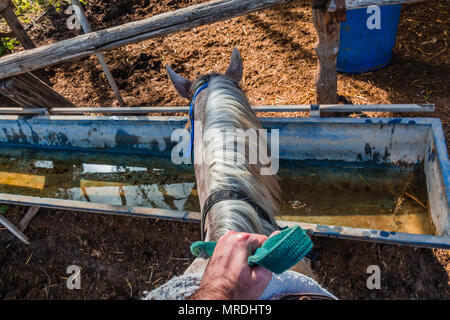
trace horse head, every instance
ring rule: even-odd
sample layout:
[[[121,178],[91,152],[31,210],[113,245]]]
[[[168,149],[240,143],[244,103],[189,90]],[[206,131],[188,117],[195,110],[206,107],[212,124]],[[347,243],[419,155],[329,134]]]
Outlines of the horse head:
[[[257,130],[262,130],[261,123],[254,113],[244,93],[239,86],[243,73],[242,58],[238,50],[234,49],[227,69],[224,74],[214,73],[201,75],[192,81],[174,72],[170,67],[166,66],[170,79],[179,95],[191,100],[191,120],[196,119],[194,134],[192,128],[195,173],[198,193],[203,216],[202,225],[207,231],[206,238],[216,240],[228,230],[243,232],[258,233],[268,235],[278,228],[274,218],[279,206],[280,191],[276,175],[265,175],[260,173],[260,163],[248,163],[254,154],[258,155],[258,146],[250,143],[251,138],[258,134]],[[223,133],[232,131],[233,145],[227,144],[228,137]],[[267,145],[266,137],[257,137],[258,143]],[[245,146],[239,150],[234,142],[240,140]],[[244,159],[243,163],[236,163],[235,158]]]
[[[202,213],[202,240],[216,241],[229,230],[269,235],[279,229],[274,217],[278,213],[281,196],[281,192],[276,174],[262,174],[261,162],[250,161],[255,154],[260,155],[261,146],[267,151],[267,141],[265,135],[252,134],[258,130],[263,130],[261,124],[252,109],[245,94],[239,86],[243,73],[242,59],[238,50],[234,49],[225,74],[213,73],[202,75],[191,81],[181,76],[166,66],[170,78],[177,92],[183,97],[191,100],[190,118],[196,122],[191,129],[193,140],[194,163],[196,182]],[[186,270],[185,274],[189,273],[202,272],[206,266],[208,256],[202,255]],[[295,267],[307,274],[312,274],[312,270],[302,261]],[[256,135],[258,143],[251,143]],[[231,140],[227,134],[231,131]],[[244,160],[237,163],[236,159]],[[203,235],[206,228],[206,236]]]
[[[195,81],[191,81],[181,76],[171,69],[169,65],[165,65],[170,79],[179,95],[184,98],[192,99],[194,92],[196,86],[192,85],[197,83],[206,77],[212,76],[217,74],[211,74],[198,77]],[[225,73],[225,77],[226,76],[237,84],[238,86],[240,82],[243,74],[243,67],[242,58],[240,53],[237,48],[234,48],[230,60],[229,65]]]

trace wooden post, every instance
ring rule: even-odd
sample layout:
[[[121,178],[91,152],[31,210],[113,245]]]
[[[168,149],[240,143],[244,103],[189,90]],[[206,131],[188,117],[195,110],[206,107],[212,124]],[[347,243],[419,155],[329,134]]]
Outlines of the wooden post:
[[[16,16],[11,6],[10,0],[0,0],[0,13],[4,18],[11,29],[22,45],[26,49],[32,49],[36,47],[24,28]]]
[[[24,243],[28,245],[30,244],[28,237],[26,236],[18,229],[7,219],[1,214],[0,215],[0,224],[4,226],[7,229],[19,239]]]
[[[0,93],[22,106],[26,108],[36,108],[36,107],[49,109],[55,107],[76,107],[70,101],[63,97],[49,86],[31,73],[27,73],[0,81]]]
[[[336,62],[339,46],[340,19],[342,18],[342,10],[331,12],[328,11],[330,0],[313,0],[312,5],[312,13],[314,25],[317,32],[318,40],[315,48],[318,58],[318,68],[315,81],[316,85],[316,104],[337,104],[337,79]],[[344,12],[344,20],[345,18],[345,10]]]
[[[120,106],[125,107],[126,105],[121,96],[119,89],[102,53],[98,52],[95,53],[111,87]],[[91,33],[92,29],[79,1],[80,0],[72,0],[72,3],[75,9],[75,12],[85,33]]]
[[[19,230],[23,232],[24,232],[30,222],[34,217],[37,213],[40,208],[41,207],[37,207],[33,206],[31,208],[30,206],[25,215],[22,219],[19,224]]]

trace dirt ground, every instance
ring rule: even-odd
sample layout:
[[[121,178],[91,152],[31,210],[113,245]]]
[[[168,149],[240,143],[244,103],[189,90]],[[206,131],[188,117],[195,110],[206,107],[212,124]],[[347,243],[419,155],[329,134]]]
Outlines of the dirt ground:
[[[23,246],[4,229],[0,229],[0,299],[138,299],[144,291],[157,287],[175,275],[179,275],[194,260],[189,251],[189,244],[200,239],[198,224],[151,220],[48,209],[41,209],[26,231],[31,240],[31,246]],[[242,86],[253,104],[309,104],[315,102],[314,79],[317,61],[314,51],[316,39],[308,0],[298,3],[213,24],[163,38],[146,41],[107,52],[105,56],[127,104],[132,106],[183,105],[188,103],[178,97],[169,83],[164,68],[167,63],[184,76],[192,78],[199,73],[225,70],[232,48],[238,47],[244,59],[244,74]],[[429,0],[424,3],[404,5],[392,64],[379,71],[360,75],[338,74],[338,93],[341,102],[357,104],[388,103],[436,103],[435,113],[403,115],[441,118],[446,136],[450,138],[449,96],[450,52],[448,45],[450,28],[448,0]],[[423,249],[313,237],[318,258],[313,265],[318,281],[342,299],[449,299],[450,251]],[[41,70],[35,74],[77,105],[92,107],[118,105],[95,56]],[[163,0],[159,1],[93,0],[88,2],[86,12],[94,29],[100,29],[136,20],[203,1]],[[82,32],[66,28],[67,14],[51,10],[33,23],[29,33],[38,46],[77,36]],[[69,264],[82,266],[82,290],[68,290],[65,284]],[[367,268],[371,265],[380,265],[382,278],[380,291],[366,288]],[[4,206],[5,217],[18,224],[26,208],[14,206]],[[15,106],[9,99],[0,98],[0,106]],[[393,116],[386,113],[369,113],[364,116]],[[299,116],[303,114],[286,113],[285,116]]]

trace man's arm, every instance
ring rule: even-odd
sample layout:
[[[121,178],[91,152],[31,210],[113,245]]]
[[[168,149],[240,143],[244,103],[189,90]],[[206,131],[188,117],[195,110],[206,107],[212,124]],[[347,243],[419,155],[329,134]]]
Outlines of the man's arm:
[[[246,233],[240,233],[233,231],[229,231],[223,236],[218,241],[213,254],[207,266],[198,291],[192,295],[189,299],[209,299],[213,300],[226,299],[240,299],[244,300],[257,299],[264,291],[271,279],[272,273],[261,266],[257,266],[250,268],[247,261],[248,257],[254,253],[257,248],[261,246],[268,237],[263,235]]]

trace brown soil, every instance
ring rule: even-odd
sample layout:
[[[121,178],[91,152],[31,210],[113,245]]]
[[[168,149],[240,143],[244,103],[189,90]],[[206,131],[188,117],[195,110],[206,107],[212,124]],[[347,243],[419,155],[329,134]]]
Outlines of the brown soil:
[[[195,224],[41,209],[26,231],[32,242],[30,246],[23,246],[4,229],[0,229],[0,299],[119,299],[139,298],[143,291],[154,288],[185,269],[193,259],[189,251],[189,244],[199,239],[199,226]],[[252,104],[314,104],[314,77],[317,61],[314,51],[315,35],[308,0],[296,4],[237,18],[159,39],[151,40],[107,52],[105,56],[127,104],[136,106],[169,105],[187,105],[176,94],[170,85],[163,67],[167,63],[183,75],[191,77],[212,70],[224,72],[233,46],[239,48],[244,59],[244,76],[242,84]],[[359,75],[339,74],[338,91],[341,102],[359,104],[384,103],[412,103],[427,102],[436,104],[436,113],[415,116],[441,117],[446,135],[450,138],[449,97],[450,52],[448,42],[450,29],[448,0],[430,0],[424,3],[404,5],[393,63],[380,71]],[[342,299],[449,299],[450,253],[444,250],[421,249],[314,237],[315,247],[320,256],[313,266],[319,281]],[[77,105],[94,107],[118,105],[94,56],[37,72],[38,76]],[[140,19],[197,3],[202,1],[92,0],[85,9],[94,29],[100,29]],[[81,32],[67,30],[65,13],[52,10],[38,20],[30,30],[31,36],[39,46],[76,36]],[[70,265],[82,266],[82,290],[68,290],[65,285],[66,268]],[[374,264],[381,266],[382,289],[369,291],[365,284],[367,267]],[[22,207],[8,206],[5,216],[16,224],[26,210]],[[14,106],[5,98],[0,98],[0,106]],[[386,113],[365,116],[391,116]]]

